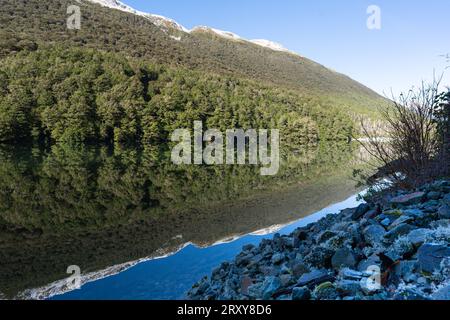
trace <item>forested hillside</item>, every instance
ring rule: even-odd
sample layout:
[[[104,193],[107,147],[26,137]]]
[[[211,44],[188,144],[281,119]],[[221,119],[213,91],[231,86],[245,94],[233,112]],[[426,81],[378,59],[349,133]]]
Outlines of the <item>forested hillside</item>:
[[[81,6],[82,18],[82,26],[80,30],[70,30],[66,29],[67,7],[74,1],[64,0],[3,0],[0,9],[0,56],[4,57],[23,50],[32,50],[45,48],[58,44],[67,47],[85,47],[116,52],[145,60],[154,63],[175,66],[181,66],[206,72],[229,76],[236,76],[296,90],[301,93],[320,97],[320,100],[336,105],[352,113],[375,114],[374,107],[385,101],[371,90],[343,75],[330,70],[306,58],[290,53],[274,51],[249,42],[226,39],[208,32],[197,31],[189,33],[156,26],[150,21],[142,17],[97,5],[84,1]]]
[[[294,147],[310,141],[325,140],[345,140],[352,132],[353,126],[350,117],[342,110],[310,96],[288,90],[268,86],[230,76],[219,76],[202,72],[151,64],[138,59],[128,58],[116,53],[107,53],[92,49],[81,48],[67,49],[56,47],[52,49],[23,52],[0,61],[0,141],[11,141],[30,137],[62,142],[83,141],[159,143],[167,140],[171,132],[178,128],[190,128],[197,119],[203,121],[207,127],[225,130],[229,128],[281,128],[284,145]]]

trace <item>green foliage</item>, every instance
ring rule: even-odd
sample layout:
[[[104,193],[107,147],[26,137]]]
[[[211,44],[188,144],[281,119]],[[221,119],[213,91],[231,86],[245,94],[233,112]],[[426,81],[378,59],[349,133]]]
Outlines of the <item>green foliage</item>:
[[[74,0],[3,0],[0,9],[0,26],[7,26],[0,31],[0,57],[6,57],[21,51],[33,51],[39,48],[50,48],[57,44],[67,48],[79,47],[94,48],[111,52],[119,52],[125,55],[135,57],[148,62],[186,68],[205,72],[254,80],[258,82],[295,90],[299,93],[314,95],[323,102],[339,107],[348,112],[376,116],[376,107],[386,101],[366,87],[343,75],[328,69],[302,56],[275,51],[244,41],[237,41],[221,38],[210,32],[196,31],[189,34],[180,32],[169,27],[162,30],[143,17],[107,8],[85,1],[80,5],[82,14],[81,30],[69,30],[66,25],[67,17],[67,7],[74,4]],[[173,40],[173,36],[181,37],[180,41]]]
[[[118,54],[101,52],[93,49],[64,49],[56,47],[48,50],[39,50],[29,53],[25,52],[0,61],[0,76],[2,80],[0,91],[0,141],[6,142],[31,137],[39,137],[58,142],[73,142],[160,143],[168,140],[171,133],[177,128],[191,128],[196,120],[203,121],[206,127],[225,130],[232,128],[279,128],[282,132],[282,140],[285,146],[295,148],[305,143],[321,140],[346,140],[351,135],[353,126],[351,119],[345,113],[310,96],[300,95],[295,92],[232,77],[220,76],[177,68],[169,68],[147,63]]]

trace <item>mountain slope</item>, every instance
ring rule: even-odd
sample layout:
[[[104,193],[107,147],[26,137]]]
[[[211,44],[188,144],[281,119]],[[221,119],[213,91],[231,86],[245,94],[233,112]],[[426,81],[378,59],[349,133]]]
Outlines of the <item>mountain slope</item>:
[[[132,56],[146,59],[147,61],[175,66],[181,66],[193,69],[225,75],[234,75],[285,88],[293,89],[302,94],[320,96],[323,100],[348,109],[351,113],[374,114],[374,107],[385,101],[371,90],[348,77],[330,70],[319,64],[295,54],[274,50],[245,40],[233,39],[222,36],[210,28],[199,28],[187,32],[175,22],[159,16],[120,11],[89,2],[80,3],[82,14],[82,30],[70,30],[66,29],[67,8],[74,1],[62,0],[5,0],[0,8],[0,21],[3,28],[0,34],[0,55],[4,56],[18,51],[53,45],[90,47],[108,51],[120,52]]]

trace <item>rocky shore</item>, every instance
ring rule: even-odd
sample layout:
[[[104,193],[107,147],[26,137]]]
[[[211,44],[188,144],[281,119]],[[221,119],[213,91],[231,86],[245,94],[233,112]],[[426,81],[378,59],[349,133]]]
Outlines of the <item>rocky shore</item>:
[[[450,300],[450,180],[433,182],[413,191],[397,191],[374,201],[326,217],[317,222],[296,230],[290,235],[275,235],[272,240],[263,240],[258,247],[252,245],[244,246],[242,252],[231,262],[225,262],[213,271],[211,277],[206,277],[192,287],[186,296],[193,300],[394,300]]]

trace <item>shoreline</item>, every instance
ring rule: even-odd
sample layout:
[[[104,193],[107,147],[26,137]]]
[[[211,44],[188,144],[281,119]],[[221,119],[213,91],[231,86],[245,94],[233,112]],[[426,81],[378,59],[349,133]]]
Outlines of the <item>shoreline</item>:
[[[224,262],[212,272],[211,276],[203,278],[188,291],[187,298],[193,300],[450,300],[450,180],[441,180],[408,192],[400,191],[392,192],[375,203],[362,204],[356,208],[346,209],[337,214],[331,214],[314,223],[296,230],[288,235],[275,235],[271,240],[264,240],[257,246],[250,245],[244,246],[241,253],[231,262]]]

